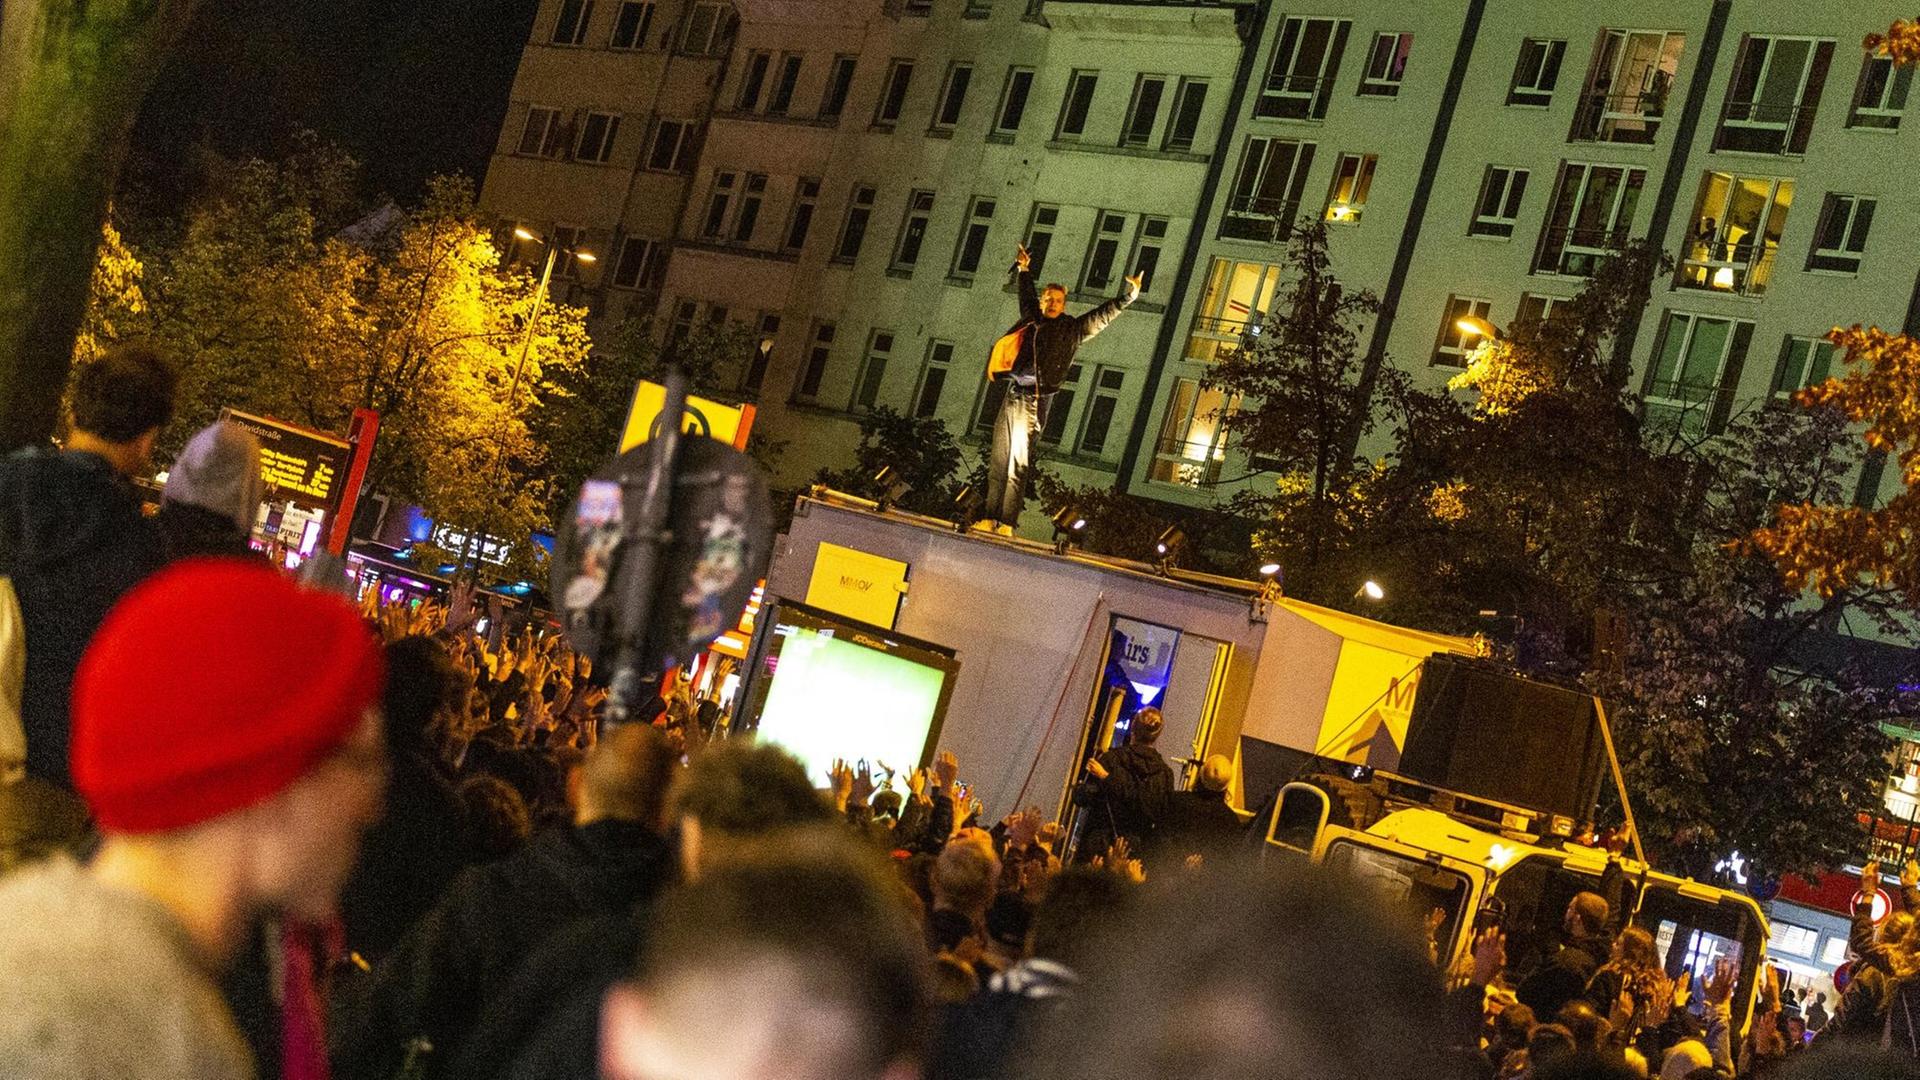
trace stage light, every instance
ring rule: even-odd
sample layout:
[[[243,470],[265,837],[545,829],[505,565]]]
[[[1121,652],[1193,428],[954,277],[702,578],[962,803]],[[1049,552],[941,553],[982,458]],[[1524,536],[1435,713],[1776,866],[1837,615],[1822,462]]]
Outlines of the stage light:
[[[1170,568],[1177,554],[1186,545],[1187,537],[1178,525],[1170,525],[1155,539],[1155,552],[1161,573],[1165,574]]]
[[[1275,576],[1280,572],[1281,568],[1280,564],[1276,562],[1271,562],[1263,564],[1259,568],[1259,574],[1264,578],[1271,578]]]
[[[955,514],[954,523],[958,530],[964,531],[976,520],[981,499],[972,484],[963,484],[950,501]]]
[[[911,486],[902,479],[898,471],[891,464],[887,464],[874,474],[871,481],[873,487],[877,492],[876,509],[882,513],[887,512],[894,503],[911,491]]]
[[[1053,529],[1055,550],[1057,554],[1064,554],[1071,545],[1075,535],[1085,528],[1087,520],[1077,507],[1070,504],[1060,508],[1051,517]]]

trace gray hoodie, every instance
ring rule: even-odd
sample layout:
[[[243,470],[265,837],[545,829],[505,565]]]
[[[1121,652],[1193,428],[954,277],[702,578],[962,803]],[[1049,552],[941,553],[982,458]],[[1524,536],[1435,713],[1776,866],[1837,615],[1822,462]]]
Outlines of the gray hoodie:
[[[163,493],[163,503],[185,503],[218,513],[235,523],[243,533],[251,529],[265,493],[259,440],[250,430],[230,421],[219,421],[200,430],[190,440],[172,466]]]

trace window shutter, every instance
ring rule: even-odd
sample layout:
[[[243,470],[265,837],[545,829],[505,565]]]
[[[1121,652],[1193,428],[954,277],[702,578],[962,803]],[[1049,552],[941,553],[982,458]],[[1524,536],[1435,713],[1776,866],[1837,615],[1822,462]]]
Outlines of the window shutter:
[[[1834,42],[1822,41],[1816,46],[1802,99],[1788,143],[1788,153],[1804,153],[1810,138],[1818,107],[1834,51]]]
[[[1710,435],[1721,434],[1730,419],[1734,397],[1738,390],[1753,327],[1750,322],[1736,322],[1731,343],[1719,386],[1716,390],[1709,415],[1707,431]]]
[[[1337,23],[1325,70],[1312,105],[1312,116],[1316,119],[1324,119],[1338,72],[1351,24],[1345,20]]]

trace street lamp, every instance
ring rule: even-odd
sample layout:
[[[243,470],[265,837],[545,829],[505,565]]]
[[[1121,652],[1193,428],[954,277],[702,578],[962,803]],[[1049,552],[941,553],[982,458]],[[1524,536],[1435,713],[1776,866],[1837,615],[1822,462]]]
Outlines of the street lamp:
[[[1376,602],[1381,601],[1384,597],[1384,590],[1377,581],[1368,578],[1359,588],[1354,595],[1354,599],[1365,599]]]
[[[1489,320],[1478,316],[1468,315],[1456,319],[1455,326],[1464,333],[1490,340],[1500,340],[1505,336]]]
[[[509,417],[514,406],[542,306],[545,300],[558,255],[564,251],[577,262],[592,264],[598,260],[592,252],[581,248],[563,245],[517,224],[512,232],[518,240],[545,243],[547,252],[505,401],[506,411]],[[478,566],[483,554],[483,544],[492,527],[493,505],[490,499],[488,509],[477,537],[470,535],[467,540],[473,554],[476,585],[478,580]],[[496,453],[491,491],[498,491],[502,488],[505,452],[504,441],[496,437]],[[464,552],[459,564],[464,567],[467,561]]]

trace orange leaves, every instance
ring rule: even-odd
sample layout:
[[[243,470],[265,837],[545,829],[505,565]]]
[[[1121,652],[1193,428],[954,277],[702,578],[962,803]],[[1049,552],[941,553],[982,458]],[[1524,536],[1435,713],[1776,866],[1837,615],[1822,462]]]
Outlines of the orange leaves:
[[[1862,47],[1869,52],[1886,51],[1898,66],[1908,66],[1920,61],[1920,21],[1896,20],[1885,34],[1874,33],[1866,36]]]

